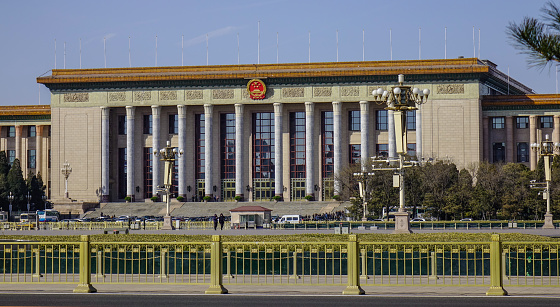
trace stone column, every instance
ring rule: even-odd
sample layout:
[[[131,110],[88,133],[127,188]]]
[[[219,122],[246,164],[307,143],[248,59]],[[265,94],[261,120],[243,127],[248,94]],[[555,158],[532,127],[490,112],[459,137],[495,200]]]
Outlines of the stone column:
[[[491,144],[490,146],[489,131],[489,118],[486,116],[484,116],[482,122],[483,140],[482,138],[483,156],[483,160],[486,161],[490,162],[491,161],[490,154],[490,150]]]
[[[101,107],[101,172],[101,202],[109,202],[109,177],[110,179],[109,172],[110,170],[109,165],[110,154],[109,145],[110,138],[109,140],[110,112],[110,108],[105,106]]]
[[[341,103],[337,101],[332,102],[333,108],[333,128],[334,132],[333,136],[334,150],[334,173],[335,177],[334,184],[334,194],[339,196],[341,189],[340,181],[336,179],[340,173],[342,166],[342,153],[341,130]]]
[[[43,125],[36,125],[36,175],[40,172],[42,176],[46,174],[46,172],[42,172],[42,168],[43,164],[42,162],[43,150],[42,141],[43,143]]]
[[[533,115],[532,114],[529,118],[530,140],[530,144],[538,143],[537,142],[537,116]],[[530,150],[530,168],[531,170],[535,170],[537,166],[538,157],[538,153],[533,151],[534,150]]]
[[[552,136],[552,140],[554,144],[560,143],[560,115],[554,115],[554,124]],[[556,154],[558,154],[558,151],[556,151]]]
[[[388,152],[389,158],[396,159],[397,155],[396,150],[396,138],[395,131],[394,116],[394,112],[393,110],[387,110],[388,116]],[[395,106],[393,105],[395,104],[391,103],[391,107]]]
[[[187,198],[186,179],[186,131],[186,105],[177,105],[178,113],[178,141],[179,151],[183,149],[183,153],[178,159],[178,195]]]
[[[283,122],[282,103],[274,103],[274,123],[275,155],[274,153],[275,161],[275,177],[275,196],[279,196],[283,198],[283,145],[282,138]]]
[[[511,116],[506,116],[505,122],[506,134],[506,163],[513,162],[514,162],[514,150],[515,146],[513,128],[513,117]]]
[[[235,186],[236,192],[236,196],[244,197],[244,176],[245,172],[244,165],[244,152],[243,139],[244,135],[243,131],[244,125],[244,105],[239,103],[235,105],[235,166],[236,172],[235,176],[236,182]]]
[[[212,157],[213,151],[212,141],[213,127],[213,105],[209,104],[204,104],[205,118],[205,181],[205,196],[213,197],[213,178],[212,174],[213,168],[213,161]]]
[[[133,202],[135,199],[135,184],[134,180],[135,174],[135,161],[134,157],[135,151],[135,144],[134,140],[135,134],[135,106],[126,106],[126,112],[127,116],[126,120],[127,130],[127,150],[126,154],[127,184],[127,195]]]
[[[422,105],[419,105],[417,110],[415,111],[416,113],[416,156],[418,161],[422,161],[422,114],[421,109]]]
[[[368,140],[369,130],[369,101],[360,101],[360,121],[361,143],[361,159],[362,171],[366,171],[366,165],[368,164],[369,156],[369,144]]]
[[[23,165],[21,149],[23,125],[16,125],[15,128],[15,158],[19,160],[23,170],[25,174],[26,173],[23,169]]]
[[[151,106],[152,112],[152,152],[159,152],[160,142],[160,119],[161,107],[156,105]],[[161,177],[160,165],[161,167],[160,157],[153,155],[152,174],[152,195],[156,195],[158,192],[158,186],[163,186],[164,182],[161,182]]]
[[[314,138],[315,136],[313,132],[314,128],[314,102],[305,102],[306,122],[306,186],[306,195],[314,196],[314,185],[313,174],[315,167],[314,162],[314,151],[317,151],[314,147]]]

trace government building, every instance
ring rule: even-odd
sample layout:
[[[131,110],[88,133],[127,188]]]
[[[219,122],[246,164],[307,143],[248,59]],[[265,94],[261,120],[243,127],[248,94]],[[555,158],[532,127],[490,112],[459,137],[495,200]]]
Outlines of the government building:
[[[54,202],[121,202],[125,200],[141,203],[163,193],[157,189],[163,184],[163,162],[153,154],[169,144],[183,153],[177,158],[172,171],[172,197],[182,196],[188,201],[200,201],[205,195],[216,201],[233,201],[237,195],[246,201],[270,201],[276,195],[287,201],[299,201],[310,195],[316,201],[330,201],[335,193],[333,181],[337,173],[349,165],[373,157],[396,156],[393,111],[385,109],[386,105],[376,103],[371,91],[396,85],[398,74],[405,74],[404,85],[430,89],[429,100],[415,111],[406,111],[408,154],[423,159],[446,159],[462,168],[481,161],[522,163],[532,168],[536,168],[537,154],[530,150],[530,144],[540,141],[547,133],[554,142],[560,142],[560,101],[557,95],[540,95],[498,70],[493,62],[472,58],[395,61],[164,67],[89,69],[55,69],[50,76],[39,77],[37,81],[51,90],[51,106],[17,106],[0,108],[1,137],[0,148],[11,159],[19,158],[25,174],[40,171],[48,188],[48,197]],[[65,163],[72,169],[65,188],[65,178],[61,171]]]

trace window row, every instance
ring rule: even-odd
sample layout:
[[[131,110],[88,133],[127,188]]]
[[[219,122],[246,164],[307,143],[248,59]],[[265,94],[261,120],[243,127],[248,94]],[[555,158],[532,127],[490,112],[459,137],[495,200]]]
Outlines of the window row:
[[[491,161],[495,163],[502,162],[506,162],[506,144],[501,142],[497,142],[492,144],[492,155],[493,161]],[[530,150],[529,143],[525,142],[520,142],[516,144],[517,154],[516,161],[519,163],[529,162],[530,154]]]
[[[12,138],[16,137],[16,126],[4,126],[6,127],[5,131],[6,131],[5,137]],[[37,135],[36,126],[32,125],[24,126],[25,127],[27,127],[26,132],[26,136],[29,137],[36,137]],[[50,136],[50,129],[47,129],[48,133],[48,136]]]
[[[554,128],[554,121],[553,116],[539,116],[539,128]],[[516,129],[525,129],[529,128],[529,116],[520,116],[516,118]],[[492,125],[492,129],[505,129],[505,117],[492,117],[491,120]]]

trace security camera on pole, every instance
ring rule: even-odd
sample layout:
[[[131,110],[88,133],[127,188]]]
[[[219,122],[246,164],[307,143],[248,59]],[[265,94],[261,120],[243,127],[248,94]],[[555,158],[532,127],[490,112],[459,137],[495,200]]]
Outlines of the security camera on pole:
[[[543,198],[547,200],[547,205],[546,212],[544,216],[544,222],[543,229],[554,229],[555,227],[553,223],[553,216],[551,212],[550,182],[551,180],[551,167],[552,159],[555,150],[560,150],[560,143],[555,144],[549,140],[549,136],[547,133],[545,136],[545,140],[539,143],[534,143],[530,145],[531,149],[536,152],[543,157],[544,162],[546,186],[543,192]]]
[[[398,180],[394,180],[394,186],[399,188],[399,211],[394,214],[395,218],[395,233],[410,233],[410,218],[409,213],[405,210],[404,169],[404,157],[407,153],[407,138],[406,115],[406,111],[417,110],[416,105],[420,105],[426,102],[430,93],[429,89],[422,90],[403,85],[404,81],[404,74],[399,74],[398,79],[399,85],[391,87],[390,91],[384,90],[380,87],[372,92],[375,101],[379,104],[387,104],[386,110],[392,110],[394,115],[394,119],[396,142],[396,151],[399,155]]]

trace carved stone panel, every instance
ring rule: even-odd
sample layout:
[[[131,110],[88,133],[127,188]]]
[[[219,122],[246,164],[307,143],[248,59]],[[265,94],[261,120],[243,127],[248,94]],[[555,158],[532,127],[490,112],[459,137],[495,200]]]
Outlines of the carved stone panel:
[[[122,102],[126,100],[126,93],[124,92],[110,92],[108,96],[109,101],[112,102]]]
[[[332,96],[332,88],[330,87],[317,87],[313,88],[313,96],[316,97],[328,97]]]
[[[359,87],[355,86],[351,86],[347,87],[342,87],[340,88],[340,92],[341,96],[359,96]]]
[[[282,92],[282,96],[288,98],[297,98],[304,97],[304,88],[302,87],[295,87],[293,88],[283,88]]]
[[[234,97],[234,91],[231,89],[216,89],[212,91],[212,98],[215,99],[233,99]]]
[[[437,94],[464,94],[464,84],[439,84],[441,85],[437,85],[437,89],[436,90]]]
[[[169,100],[177,100],[177,92],[175,91],[161,91],[160,94],[160,100],[164,101]]]
[[[149,91],[140,91],[138,92],[134,92],[134,101],[150,101],[151,99],[151,92]]]
[[[186,90],[185,93],[185,99],[188,100],[202,100],[203,98],[203,91],[201,90]]]
[[[88,102],[89,100],[89,93],[66,93],[68,94],[64,94],[64,102]]]

